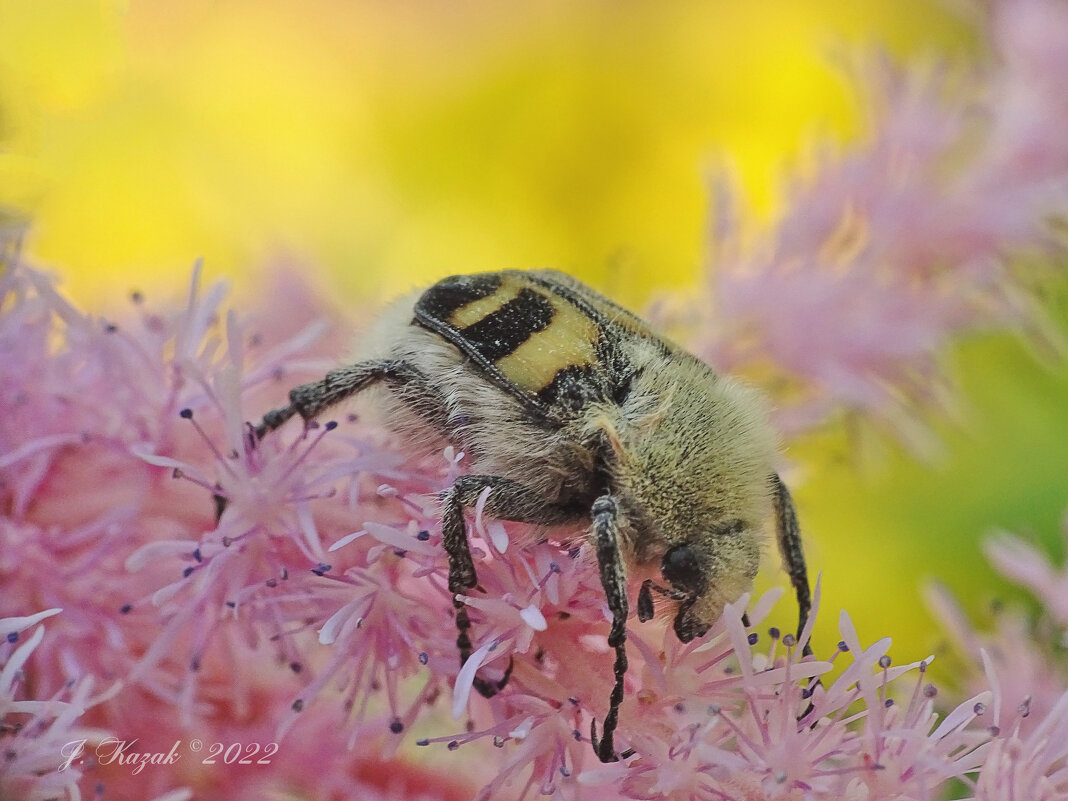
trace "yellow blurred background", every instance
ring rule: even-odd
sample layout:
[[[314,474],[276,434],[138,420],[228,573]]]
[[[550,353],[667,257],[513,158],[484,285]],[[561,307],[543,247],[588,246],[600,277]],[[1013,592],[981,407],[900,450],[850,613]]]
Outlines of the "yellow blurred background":
[[[735,0],[728,2],[418,2],[151,0],[0,0],[0,137],[0,202],[30,210],[35,222],[30,254],[63,270],[71,294],[91,302],[133,284],[180,285],[197,256],[214,275],[252,274],[281,252],[303,259],[348,294],[375,292],[457,271],[554,265],[609,283],[633,301],[652,285],[690,280],[703,246],[707,170],[725,157],[735,166],[758,207],[769,208],[780,169],[805,141],[822,135],[851,136],[858,127],[855,97],[832,56],[858,43],[882,43],[897,54],[959,50],[968,30],[935,1]]]
[[[843,54],[878,45],[899,58],[966,54],[975,47],[973,30],[938,0],[722,0],[718,2],[470,2],[311,0],[0,0],[0,204],[32,218],[27,256],[61,272],[67,293],[91,309],[114,308],[131,288],[172,297],[185,286],[193,260],[204,257],[208,275],[233,277],[239,295],[253,291],[268,264],[285,257],[303,265],[338,304],[371,308],[384,296],[448,273],[515,267],[557,266],[584,277],[637,307],[655,290],[693,283],[704,251],[708,171],[729,163],[758,214],[776,209],[778,180],[814,140],[850,141],[863,134],[860,104],[839,63]],[[1062,477],[1042,483],[1019,479],[1020,491],[1005,499],[1005,470],[1068,472],[1063,455],[1049,446],[1068,437],[1056,410],[1068,397],[1068,379],[1040,367],[1015,345],[1000,341],[962,353],[959,368],[974,416],[964,428],[948,432],[946,457],[933,467],[891,452],[872,469],[834,437],[797,448],[806,479],[798,495],[810,537],[811,567],[825,573],[825,611],[818,637],[834,643],[838,609],[849,608],[866,639],[893,633],[908,659],[923,656],[932,643],[916,589],[921,578],[938,574],[965,595],[990,585],[976,541],[992,525],[1017,525],[1053,542],[1068,489]],[[1025,391],[1039,399],[1025,418],[1008,411]],[[1016,378],[1009,382],[987,380],[999,357]]]

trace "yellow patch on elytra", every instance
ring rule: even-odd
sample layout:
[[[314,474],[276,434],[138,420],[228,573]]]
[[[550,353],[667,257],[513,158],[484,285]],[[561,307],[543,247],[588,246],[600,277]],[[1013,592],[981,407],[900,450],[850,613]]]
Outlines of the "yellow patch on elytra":
[[[599,334],[597,323],[583,312],[565,300],[554,296],[547,296],[556,311],[550,324],[543,330],[533,333],[516,350],[496,361],[495,365],[508,380],[522,390],[535,393],[549,385],[558,371],[569,366],[585,366],[593,363],[597,360],[596,345]]]
[[[461,329],[478,322],[499,309],[507,303],[515,298],[523,287],[522,283],[514,281],[505,281],[492,295],[474,300],[456,309],[448,318],[448,322],[457,328]]]

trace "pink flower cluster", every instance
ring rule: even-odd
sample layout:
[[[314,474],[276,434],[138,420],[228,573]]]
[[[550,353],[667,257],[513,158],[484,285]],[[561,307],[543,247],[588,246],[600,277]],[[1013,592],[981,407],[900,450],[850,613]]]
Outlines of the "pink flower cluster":
[[[220,309],[225,290],[218,285],[201,296],[195,281],[186,307],[157,314],[135,295],[136,314],[122,324],[91,318],[61,299],[48,276],[12,262],[0,274],[0,615],[9,645],[0,651],[0,799],[102,798],[265,798],[268,789],[309,798],[465,798],[471,782],[431,773],[395,751],[407,738],[395,730],[399,718],[413,722],[443,685],[436,664],[442,657],[433,643],[451,623],[444,592],[424,581],[417,597],[403,590],[401,548],[358,543],[331,569],[327,544],[365,524],[376,537],[408,514],[405,502],[391,500],[386,482],[395,481],[409,494],[441,483],[435,472],[404,464],[403,457],[342,435],[248,448],[241,403],[268,385],[272,396],[291,378],[282,369],[320,371],[322,363],[292,357],[323,333],[319,322],[289,332],[285,323],[260,337]],[[212,744],[236,747],[249,764],[210,761]],[[301,317],[302,289],[287,284],[277,294]],[[52,613],[54,619],[18,649],[19,632]],[[166,755],[177,742],[178,759],[138,766],[137,755]],[[229,510],[216,522],[217,495],[228,496]],[[303,697],[330,699],[298,714]],[[412,555],[432,549],[412,536]],[[420,673],[427,695],[410,692]],[[66,763],[80,740],[88,750]],[[256,353],[252,366],[243,365],[246,347]],[[106,698],[89,696],[92,687],[106,688]],[[348,623],[371,637],[351,637]]]
[[[729,372],[749,371],[783,386],[780,424],[788,433],[806,430],[846,411],[883,423],[920,450],[926,430],[915,414],[916,404],[951,407],[953,396],[941,358],[948,343],[970,332],[1000,328],[1024,329],[1041,341],[1049,334],[1023,285],[1042,284],[1036,257],[1062,248],[1053,221],[1068,216],[1068,146],[1062,133],[1068,125],[1068,94],[1063,90],[1068,63],[1068,5],[1062,0],[999,0],[984,7],[991,61],[967,74],[945,65],[899,70],[885,60],[871,60],[863,70],[870,142],[858,150],[818,153],[810,173],[786,187],[785,210],[771,231],[753,237],[739,222],[738,199],[723,175],[714,182],[707,293],[694,311],[705,358]]]
[[[933,593],[970,667],[960,678],[966,698],[934,688],[925,662],[894,665],[888,638],[866,645],[843,612],[838,647],[814,643],[815,657],[766,622],[777,593],[739,599],[705,637],[683,645],[662,622],[629,623],[629,674],[616,744],[623,760],[601,765],[589,745],[590,722],[603,720],[613,679],[605,598],[581,528],[530,542],[523,527],[472,514],[472,544],[480,585],[468,598],[475,655],[460,669],[437,497],[468,465],[462,452],[415,457],[380,429],[342,410],[307,428],[294,421],[256,443],[247,424],[283,401],[290,386],[320,377],[331,364],[320,307],[290,278],[264,294],[268,305],[241,315],[225,308],[222,285],[202,290],[195,275],[185,306],[156,308],[141,296],[114,322],[86,315],[64,300],[47,276],[23,264],[11,237],[0,242],[0,587],[0,799],[441,799],[805,799],[938,799],[953,785],[973,800],[1068,798],[1068,676],[1020,616],[1004,614],[994,635],[976,635],[944,594]],[[883,104],[869,149],[823,164],[813,180],[796,191],[773,244],[744,253],[725,222],[718,227],[714,304],[699,338],[717,363],[743,368],[767,361],[796,380],[796,391],[782,400],[794,431],[845,408],[905,426],[904,401],[931,397],[938,382],[937,349],[962,330],[1034,321],[1004,254],[1050,250],[1045,217],[1068,210],[1067,98],[1062,85],[1068,66],[1068,5],[1062,0],[1007,0],[991,7],[995,66],[977,80],[972,107],[955,107],[930,84],[885,73],[878,92]],[[1037,592],[1051,611],[1038,630],[1047,644],[1061,644],[1068,624],[1065,577],[1015,540],[1003,540],[990,551],[1002,571]],[[498,678],[511,662],[511,682],[492,700],[471,692],[473,677]]]
[[[101,742],[107,733],[78,725],[77,721],[89,707],[105,699],[92,699],[93,676],[85,676],[64,686],[50,696],[38,699],[18,697],[27,677],[23,667],[44,638],[45,630],[38,623],[59,613],[60,609],[52,609],[28,616],[0,618],[0,630],[6,637],[0,648],[0,746],[0,798],[28,801],[46,801],[53,798],[75,797],[83,772],[77,765],[61,771],[66,759],[65,749],[70,742]],[[20,636],[31,628],[34,632],[24,642]]]
[[[304,798],[480,798],[935,799],[950,780],[961,781],[978,798],[998,798],[1005,787],[1032,787],[1035,800],[1068,793],[1068,701],[1051,688],[1039,715],[1015,701],[1017,668],[984,654],[986,685],[941,716],[923,664],[892,665],[889,638],[865,646],[843,612],[840,643],[827,658],[804,657],[795,637],[762,626],[778,592],[736,602],[707,636],[685,646],[656,622],[629,627],[632,660],[618,740],[634,754],[610,766],[595,761],[587,734],[591,717],[603,718],[612,677],[606,606],[591,556],[580,546],[581,534],[510,548],[518,527],[473,515],[474,545],[482,591],[467,599],[475,622],[475,655],[460,671],[435,497],[464,466],[462,453],[414,461],[355,418],[305,429],[293,424],[253,447],[246,424],[271,405],[263,400],[296,380],[289,356],[314,327],[277,346],[222,309],[220,291],[192,292],[186,309],[167,315],[142,310],[140,323],[116,325],[87,317],[62,301],[42,274],[15,264],[0,278],[2,399],[0,472],[3,507],[0,615],[47,607],[52,611],[3,621],[9,641],[51,614],[50,630],[0,654],[1,745],[0,786],[9,798],[73,798],[95,786],[100,797],[261,798],[270,790]],[[204,753],[186,752],[166,767],[115,763],[99,745],[117,739],[151,755],[197,741],[272,753],[265,764],[204,763]],[[511,659],[515,666],[508,688],[490,701],[470,693],[475,669],[492,678]],[[1020,553],[1000,561],[1040,589],[1057,585],[1049,568]],[[96,756],[63,764],[78,740],[97,746]],[[217,497],[228,503],[216,522]]]

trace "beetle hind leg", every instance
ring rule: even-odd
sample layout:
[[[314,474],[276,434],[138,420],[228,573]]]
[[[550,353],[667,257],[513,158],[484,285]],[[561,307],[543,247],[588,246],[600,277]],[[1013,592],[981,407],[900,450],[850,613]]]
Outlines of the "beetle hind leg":
[[[442,536],[449,563],[448,588],[454,599],[457,640],[461,666],[465,665],[474,650],[469,633],[471,625],[467,604],[457,597],[477,586],[477,577],[469,546],[463,514],[464,509],[475,506],[483,491],[488,487],[492,489],[484,507],[487,514],[499,519],[547,525],[554,525],[567,522],[574,517],[568,510],[545,502],[543,498],[524,486],[503,477],[486,475],[469,475],[459,477],[443,495]],[[476,676],[473,683],[474,688],[484,697],[492,697],[506,685],[511,675],[513,664],[511,660],[501,679],[491,682]]]
[[[453,597],[457,635],[456,642],[462,667],[474,652],[469,633],[471,626],[467,605],[458,597],[477,585],[477,577],[467,540],[463,515],[463,507],[471,505],[469,494],[474,490],[475,482],[463,481],[471,476],[460,478],[445,495],[442,519],[442,529],[443,543],[449,560],[448,588]],[[490,698],[505,687],[513,666],[510,661],[504,677],[497,682],[490,682],[476,675],[473,680],[473,686],[483,697]],[[483,484],[474,495],[476,499],[481,491]]]
[[[790,492],[777,474],[773,474],[771,478],[775,506],[777,539],[784,566],[791,580],[797,598],[799,619],[796,637],[800,640],[811,610],[811,596],[797,515]],[[806,640],[803,646],[803,656],[812,654],[810,643]]]
[[[601,736],[598,738],[596,719],[591,720],[591,739],[594,750],[601,762],[615,762],[619,759],[614,750],[614,735],[618,722],[619,709],[624,697],[624,680],[629,665],[625,648],[626,634],[625,625],[629,610],[626,592],[625,573],[619,546],[618,518],[619,514],[618,505],[612,496],[606,495],[596,500],[592,506],[593,534],[602,585],[613,617],[607,644],[615,650],[614,673],[614,684],[609,701],[609,710],[604,719]]]

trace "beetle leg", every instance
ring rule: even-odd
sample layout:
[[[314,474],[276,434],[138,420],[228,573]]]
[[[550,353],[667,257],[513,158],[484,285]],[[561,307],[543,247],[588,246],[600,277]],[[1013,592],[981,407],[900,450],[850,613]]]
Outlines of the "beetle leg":
[[[324,410],[351,397],[375,383],[382,381],[395,385],[413,385],[428,390],[429,385],[425,376],[406,362],[396,360],[380,359],[345,366],[329,371],[323,379],[295,387],[289,393],[290,404],[268,412],[255,430],[257,439],[278,428],[289,419],[298,414],[306,421],[315,418]]]
[[[311,420],[325,409],[351,397],[375,383],[383,380],[396,388],[403,388],[402,397],[419,406],[424,416],[443,428],[446,414],[443,400],[421,372],[403,361],[382,359],[363,362],[338,368],[327,373],[322,380],[297,386],[289,392],[290,404],[268,412],[250,434],[250,446],[254,447],[268,433],[280,427],[292,417],[298,414],[306,421]],[[227,499],[220,492],[212,496],[215,504],[215,521],[219,521],[227,506]],[[434,417],[433,410],[440,410],[440,420]]]
[[[655,612],[651,592],[653,584],[652,579],[645,579],[642,584],[639,592],[637,604],[637,614],[640,622],[646,622],[654,617]],[[655,587],[658,591],[663,588]]]
[[[773,474],[772,479],[777,526],[777,541],[784,565],[795,591],[798,603],[799,619],[797,634],[799,641],[811,610],[811,596],[797,515],[790,492],[777,474]],[[807,640],[803,646],[803,656],[812,654],[811,645]]]
[[[548,525],[561,524],[573,519],[574,514],[565,508],[546,503],[544,499],[524,486],[503,477],[484,475],[460,476],[443,495],[442,531],[443,543],[449,559],[448,587],[456,610],[457,640],[461,666],[466,663],[473,650],[468,631],[471,626],[467,605],[456,597],[477,585],[477,577],[470,551],[463,514],[463,509],[475,506],[486,487],[493,488],[483,507],[488,515],[499,519]],[[480,694],[489,699],[505,686],[511,674],[512,664],[511,659],[503,677],[496,682],[489,682],[476,676],[473,685]]]
[[[628,613],[624,568],[619,547],[618,505],[612,496],[606,494],[595,501],[591,510],[593,525],[592,531],[595,544],[602,585],[613,617],[608,643],[615,651],[614,673],[615,683],[610,696],[609,710],[604,719],[602,734],[598,739],[596,720],[591,721],[591,740],[598,758],[603,762],[614,762],[619,758],[614,751],[614,734],[618,721],[619,707],[624,697],[624,680],[628,665],[625,647],[626,635],[625,623]]]

